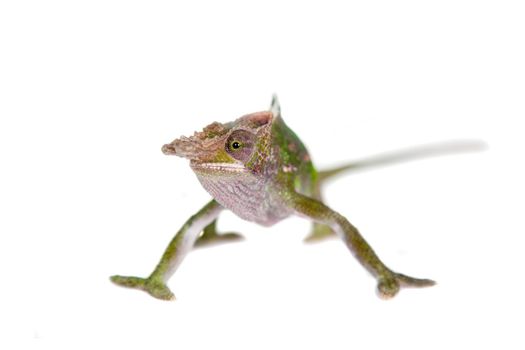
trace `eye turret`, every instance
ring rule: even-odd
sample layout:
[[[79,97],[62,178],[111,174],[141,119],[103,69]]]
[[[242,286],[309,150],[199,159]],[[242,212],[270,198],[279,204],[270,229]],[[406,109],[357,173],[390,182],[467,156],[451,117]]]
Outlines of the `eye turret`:
[[[252,154],[254,149],[256,136],[252,133],[246,130],[234,130],[228,138],[225,145],[225,149],[227,153],[235,159],[245,162],[248,161]]]

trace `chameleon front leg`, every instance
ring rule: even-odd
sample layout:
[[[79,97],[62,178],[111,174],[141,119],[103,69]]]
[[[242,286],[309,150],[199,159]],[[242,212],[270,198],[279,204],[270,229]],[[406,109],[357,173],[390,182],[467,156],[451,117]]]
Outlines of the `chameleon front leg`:
[[[345,217],[334,211],[319,201],[294,192],[289,195],[290,203],[298,215],[307,217],[315,221],[326,225],[332,228],[335,233],[341,238],[360,263],[375,277],[378,283],[377,288],[380,297],[385,298],[390,298],[396,295],[401,287],[425,287],[435,285],[434,281],[427,279],[420,279],[407,276],[393,271],[385,265],[358,231]]]
[[[217,219],[216,219],[204,228],[202,235],[200,235],[195,244],[195,247],[204,247],[206,246],[242,240],[244,237],[239,234],[234,232],[218,233],[216,225],[217,225]]]
[[[194,215],[190,217],[171,241],[153,272],[147,278],[143,278],[128,276],[111,276],[111,281],[120,286],[138,289],[145,291],[156,298],[166,300],[173,300],[175,297],[166,284],[186,255],[192,248],[203,229],[215,220],[224,208],[214,200],[212,200]]]

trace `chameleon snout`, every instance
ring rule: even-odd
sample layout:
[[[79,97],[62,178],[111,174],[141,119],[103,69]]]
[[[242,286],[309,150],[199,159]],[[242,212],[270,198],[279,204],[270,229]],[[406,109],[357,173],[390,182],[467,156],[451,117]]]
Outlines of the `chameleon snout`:
[[[166,155],[177,155],[176,149],[174,145],[172,144],[166,144],[162,146],[162,152]]]

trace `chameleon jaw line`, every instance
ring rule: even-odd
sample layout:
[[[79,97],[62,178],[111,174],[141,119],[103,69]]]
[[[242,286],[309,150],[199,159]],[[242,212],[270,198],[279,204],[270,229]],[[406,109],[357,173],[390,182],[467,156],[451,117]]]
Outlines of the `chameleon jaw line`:
[[[218,171],[233,172],[240,173],[247,172],[247,169],[242,164],[234,163],[191,163],[192,169],[199,171],[204,171],[209,170]]]

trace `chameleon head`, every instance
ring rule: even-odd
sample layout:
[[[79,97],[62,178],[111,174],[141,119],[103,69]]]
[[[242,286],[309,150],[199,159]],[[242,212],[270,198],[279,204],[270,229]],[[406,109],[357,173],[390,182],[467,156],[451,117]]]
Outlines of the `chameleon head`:
[[[162,147],[162,151],[168,155],[175,155],[189,159],[191,167],[199,177],[211,174],[216,177],[226,177],[233,176],[237,177],[241,174],[254,174],[262,172],[266,153],[270,151],[269,145],[273,115],[271,111],[265,111],[246,115],[232,122],[223,124],[215,122],[207,126],[200,132],[195,132],[193,136],[187,137],[183,136]]]
[[[223,206],[229,209],[244,219],[265,225],[269,225],[277,221],[282,214],[269,210],[265,204],[268,200],[269,193],[266,188],[268,181],[276,172],[278,160],[274,154],[272,135],[275,122],[280,118],[280,109],[275,95],[270,111],[257,112],[243,116],[232,122],[223,124],[215,122],[207,126],[201,131],[189,137],[181,137],[162,147],[162,151],[168,155],[175,155],[189,159],[191,168],[196,174],[203,187]]]
[[[216,175],[237,175],[241,173],[262,173],[271,153],[271,141],[272,125],[275,119],[280,117],[280,106],[276,95],[273,95],[270,110],[245,115],[232,122],[223,124],[215,122],[207,126],[200,132],[195,132],[193,136],[187,137],[183,136],[162,147],[163,154],[175,155],[189,159],[191,167],[197,174],[201,173],[212,172]]]
[[[246,115],[232,122],[224,124],[215,122],[207,126],[200,132],[195,132],[193,136],[179,138],[161,148],[166,155],[175,155],[189,159],[191,168],[196,174],[203,187],[222,205],[246,220],[258,222],[265,225],[274,221],[274,214],[264,210],[263,205],[266,195],[265,188],[267,180],[270,176],[273,161],[271,145],[271,132],[274,115],[270,110]]]

